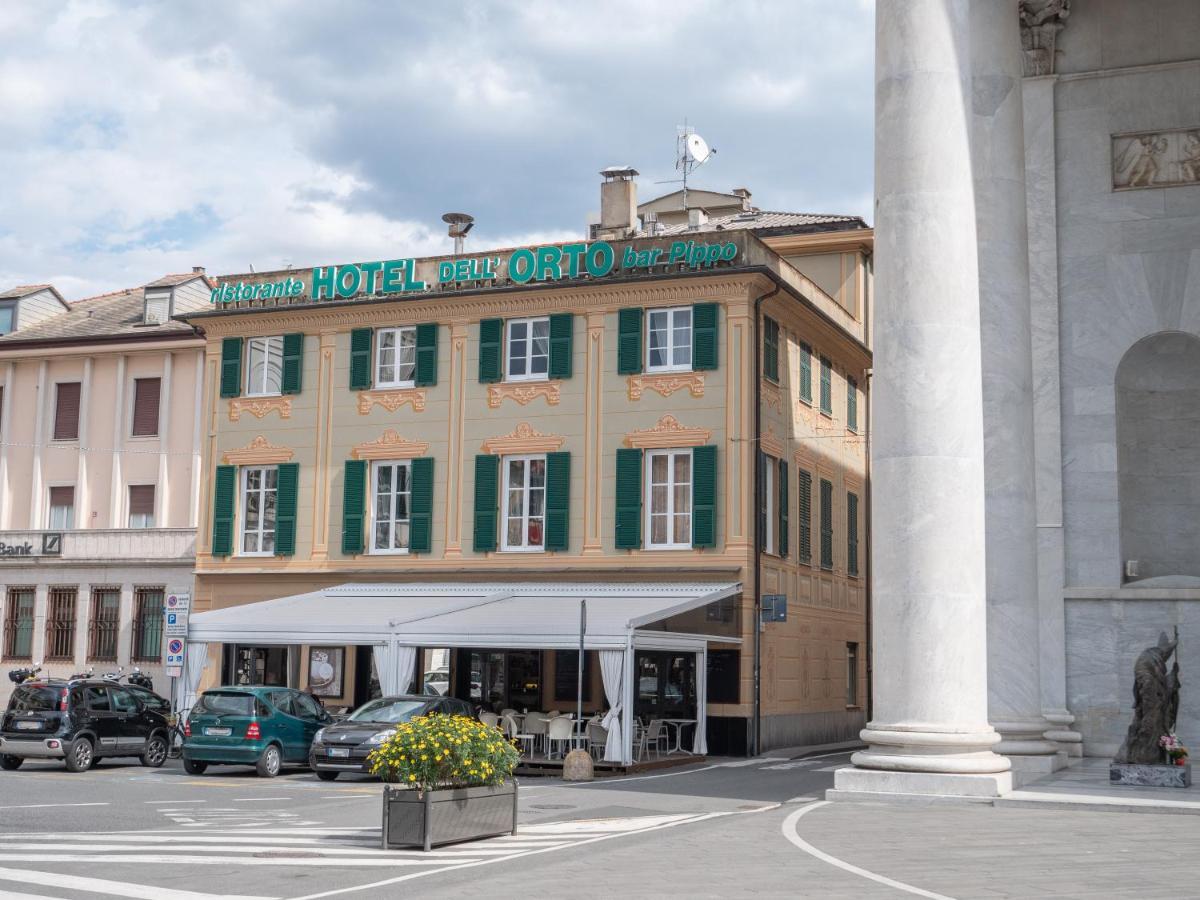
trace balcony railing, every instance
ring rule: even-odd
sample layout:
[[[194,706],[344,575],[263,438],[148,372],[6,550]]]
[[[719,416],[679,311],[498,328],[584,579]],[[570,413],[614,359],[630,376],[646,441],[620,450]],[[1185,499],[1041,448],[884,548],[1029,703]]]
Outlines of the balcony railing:
[[[149,529],[81,529],[61,531],[46,530],[28,531],[0,531],[0,554],[7,563],[25,558],[49,561],[56,559],[72,560],[147,559],[185,561],[195,557],[196,533],[195,528],[153,528]],[[54,537],[61,535],[57,554]]]

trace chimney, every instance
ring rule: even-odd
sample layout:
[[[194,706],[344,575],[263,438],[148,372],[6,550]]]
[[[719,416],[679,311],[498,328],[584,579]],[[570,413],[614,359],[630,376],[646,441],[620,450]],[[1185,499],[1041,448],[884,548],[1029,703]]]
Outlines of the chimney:
[[[193,266],[192,271],[194,274],[203,275],[205,274],[205,267],[201,266]]]
[[[748,211],[752,208],[750,202],[751,194],[750,190],[744,187],[737,187],[731,190],[732,194],[741,198],[742,200],[742,207],[744,211]]]
[[[691,207],[687,210],[688,214],[688,230],[697,230],[708,222],[708,217],[706,212],[702,209],[698,207]]]
[[[601,218],[597,236],[603,239],[622,239],[630,237],[637,229],[637,206],[636,185],[633,178],[639,174],[634,168],[617,166],[603,169],[600,173],[604,179],[601,186]]]

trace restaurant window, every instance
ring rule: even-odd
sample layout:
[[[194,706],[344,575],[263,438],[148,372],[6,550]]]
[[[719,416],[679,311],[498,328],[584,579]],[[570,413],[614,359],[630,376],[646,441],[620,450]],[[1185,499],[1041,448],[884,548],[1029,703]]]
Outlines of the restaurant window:
[[[373,511],[371,552],[381,554],[407,552],[410,538],[411,465],[409,461],[391,462],[373,462],[371,507]]]
[[[506,359],[507,357],[506,379],[510,381],[531,380],[543,380],[548,377],[549,361],[550,317],[542,317],[528,319],[517,319],[506,321],[507,341]]]
[[[56,383],[55,416],[53,431],[53,439],[57,441],[67,441],[78,440],[81,386],[80,382]]]
[[[647,545],[648,549],[677,549],[690,548],[692,544],[692,453],[690,449],[677,450],[649,450],[646,455],[649,476],[646,480],[647,495],[645,499]]]
[[[129,504],[128,527],[138,529],[151,528],[155,527],[155,517],[154,513],[155,499],[155,485],[129,485]]]
[[[579,650],[555,650],[555,684],[554,697],[555,701],[575,701],[579,695]],[[585,651],[582,686],[582,700],[586,703],[591,701],[591,654]]]
[[[709,650],[707,654],[707,702],[712,703],[739,703],[740,669],[740,650]]]
[[[859,705],[858,692],[858,642],[846,642],[847,676],[846,705],[851,707]]]
[[[3,658],[13,660],[27,660],[31,658],[32,640],[36,594],[34,587],[10,587],[7,592],[7,598],[4,621],[3,648]]]
[[[544,549],[544,532],[546,477],[546,455],[503,457],[504,482],[503,489],[505,519],[502,531],[502,550],[533,551]]]
[[[270,555],[274,553],[275,543],[276,506],[278,468],[272,467],[246,467],[242,469],[242,530],[241,555]]]
[[[164,589],[160,587],[138,587],[135,592],[132,659],[139,661],[155,661],[161,658],[161,642],[163,626],[163,611]]]
[[[159,415],[161,378],[138,378],[134,380],[134,395],[132,431],[132,437],[146,437],[157,436],[159,432]]]
[[[282,390],[283,348],[284,336],[250,338],[247,342],[247,357],[246,396],[269,396],[280,395]]]
[[[383,388],[408,387],[414,384],[417,348],[416,327],[408,327],[379,329],[376,333],[376,377],[375,386]]]
[[[637,651],[635,655],[635,715],[642,719],[657,718],[694,719],[697,707],[696,690],[695,654],[664,651]]]
[[[77,588],[71,587],[56,587],[49,590],[46,626],[46,639],[45,658],[49,660],[69,660],[74,658],[74,644],[76,620]]]
[[[17,303],[14,301],[6,303],[0,303],[0,335],[5,335],[10,333],[16,329]]]
[[[287,686],[288,655],[289,647],[265,647],[237,645],[226,645],[224,660],[229,683],[241,686]]]
[[[661,371],[690,371],[692,367],[692,308],[688,306],[668,309],[653,309],[647,311],[647,329],[648,333],[646,370],[650,372]]]
[[[74,486],[51,486],[49,490],[49,510],[47,527],[52,530],[69,530],[74,528]]]
[[[458,654],[455,670],[456,696],[469,698],[470,702],[487,711],[498,713],[507,708],[523,711],[540,709],[542,704],[541,651],[506,651],[462,650]],[[465,660],[467,665],[460,664]]]
[[[120,590],[117,588],[101,587],[92,589],[90,616],[88,626],[88,660],[101,661],[116,661],[118,648]]]

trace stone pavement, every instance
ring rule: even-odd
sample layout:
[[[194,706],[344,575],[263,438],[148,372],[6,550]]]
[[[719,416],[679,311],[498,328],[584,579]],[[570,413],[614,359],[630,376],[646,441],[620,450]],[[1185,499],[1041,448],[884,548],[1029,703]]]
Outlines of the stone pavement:
[[[1186,789],[1113,785],[1109,781],[1109,763],[1108,759],[1084,758],[1067,768],[1024,785],[996,805],[1016,805],[1051,804],[1061,808],[1076,807],[1102,808],[1112,811],[1200,815],[1200,789]]]

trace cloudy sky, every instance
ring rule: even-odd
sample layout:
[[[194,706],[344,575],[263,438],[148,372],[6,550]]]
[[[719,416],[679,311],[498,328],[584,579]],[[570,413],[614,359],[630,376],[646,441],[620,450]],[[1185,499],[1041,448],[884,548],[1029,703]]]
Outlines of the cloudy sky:
[[[598,169],[620,163],[639,168],[641,199],[675,188],[653,182],[674,177],[675,128],[686,118],[719,152],[691,183],[720,190],[745,185],[764,209],[871,214],[872,21],[871,0],[687,0],[504,0],[450,3],[318,2],[137,2],[14,0],[0,5],[0,106],[6,126],[0,134],[0,287],[50,280],[71,300],[204,264],[212,274],[445,252],[450,245],[439,216],[447,210],[468,211],[478,219],[469,247],[498,246],[579,236],[598,207]]]

